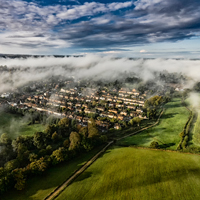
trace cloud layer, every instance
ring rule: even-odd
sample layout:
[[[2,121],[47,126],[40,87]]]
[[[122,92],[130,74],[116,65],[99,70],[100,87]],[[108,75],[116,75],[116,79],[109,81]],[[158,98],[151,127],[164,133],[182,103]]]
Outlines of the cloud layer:
[[[36,53],[48,52],[48,49],[69,49],[84,50],[100,48],[107,49],[105,48],[127,47],[165,41],[171,41],[173,42],[186,39],[193,37],[199,37],[200,25],[200,2],[197,0],[186,1],[188,0],[144,0],[116,2],[110,1],[94,1],[90,2],[74,1],[53,1],[54,3],[48,4],[40,3],[43,1],[0,0],[1,4],[0,11],[0,52],[7,51],[14,49],[26,49],[27,52]]]
[[[65,76],[66,77],[73,76],[78,79],[112,80],[121,80],[123,81],[126,76],[133,75],[139,77],[145,81],[155,79],[155,72],[161,72],[165,70],[172,73],[173,72],[181,73],[189,77],[194,81],[200,81],[200,60],[186,60],[164,59],[155,59],[147,60],[143,59],[131,60],[126,58],[116,59],[108,56],[102,57],[95,55],[88,55],[84,57],[68,57],[70,58],[65,57],[61,58],[49,57],[18,59],[0,58],[0,65],[5,65],[9,68],[17,69],[11,73],[9,72],[4,72],[0,74],[0,93],[4,92],[17,87],[25,85],[31,81],[36,81],[41,80],[57,75]]]

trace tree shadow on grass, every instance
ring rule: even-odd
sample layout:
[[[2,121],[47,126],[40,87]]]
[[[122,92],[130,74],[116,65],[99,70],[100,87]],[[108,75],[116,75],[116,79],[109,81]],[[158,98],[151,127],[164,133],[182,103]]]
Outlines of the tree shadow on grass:
[[[100,158],[101,158],[106,154],[110,153],[111,152],[113,148],[111,146],[110,149],[108,149],[104,152],[99,155],[97,159]]]
[[[91,177],[93,173],[91,172],[86,171],[84,172],[80,175],[80,176],[76,178],[73,182],[79,182]]]
[[[165,149],[169,147],[173,146],[177,143],[169,143],[167,144],[163,144],[158,146],[162,149]]]
[[[149,173],[147,172],[145,176],[141,176],[141,177],[137,182],[137,179],[134,179],[134,177],[131,173],[129,177],[121,178],[120,174],[116,174],[116,176],[118,176],[117,180],[115,177],[112,181],[107,181],[100,185],[97,182],[98,187],[96,188],[95,197],[94,199],[102,199],[102,195],[104,195],[105,197],[105,193],[103,191],[108,190],[106,191],[110,191],[110,194],[106,193],[106,198],[109,195],[113,195],[113,193],[122,193],[122,188],[123,188],[123,192],[128,191],[132,190],[133,194],[136,189],[138,188],[143,188],[146,186],[152,185],[156,184],[170,181],[177,180],[177,184],[179,184],[180,180],[188,177],[188,174],[191,174],[195,176],[199,176],[200,172],[200,168],[191,168],[186,170],[184,169],[175,169],[168,172],[164,171],[159,174]],[[126,187],[122,187],[119,185],[123,185],[125,182],[126,186]],[[155,191],[156,191],[156,186],[154,187]]]
[[[169,114],[165,114],[160,118],[162,119],[166,119],[175,117],[176,114],[180,114],[178,113],[173,113],[171,114],[170,112]]]
[[[144,180],[138,182],[137,185],[139,187],[141,187],[159,183],[163,182],[167,182],[171,180],[180,180],[180,178],[187,178],[188,174],[193,174],[191,175],[199,176],[200,172],[200,169],[198,168],[184,169],[180,169],[182,168],[170,171],[170,173],[162,173],[162,175],[156,175],[149,173],[144,179]]]

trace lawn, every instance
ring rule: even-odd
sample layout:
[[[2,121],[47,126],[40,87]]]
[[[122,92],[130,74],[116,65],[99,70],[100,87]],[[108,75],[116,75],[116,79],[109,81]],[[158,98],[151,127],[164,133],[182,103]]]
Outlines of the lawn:
[[[41,124],[28,125],[28,123],[25,117],[22,117],[18,115],[14,114],[7,113],[5,112],[1,112],[0,115],[0,136],[2,133],[6,133],[9,135],[14,139],[15,138],[19,135],[25,135],[23,136],[32,135],[36,132],[39,131],[43,131],[45,128],[45,126]]]
[[[200,199],[200,155],[192,155],[175,152],[169,152],[143,149],[139,149],[128,147],[122,147],[109,150],[100,158],[94,163],[81,175],[57,197],[56,200],[61,200],[65,199],[74,200],[132,200],[169,200],[173,199],[198,200]]]
[[[183,130],[185,124],[189,116],[189,112],[188,111],[181,103],[181,99],[177,98],[175,98],[170,102],[165,105],[165,110],[162,116],[158,125],[147,130],[130,137],[128,137],[118,142],[119,145],[135,145],[140,146],[149,147],[151,142],[153,141],[157,141],[161,147],[162,148],[170,149],[174,150],[178,147],[177,146],[180,141],[179,133]]]
[[[21,191],[12,190],[12,191],[1,198],[4,200],[41,200],[45,198],[50,193],[59,185],[65,181],[68,177],[72,175],[72,173],[78,169],[100,150],[100,148],[96,148],[98,149],[95,149],[90,152],[83,154],[79,157],[69,162],[61,164],[50,169],[42,175],[31,178],[27,183],[25,190]]]

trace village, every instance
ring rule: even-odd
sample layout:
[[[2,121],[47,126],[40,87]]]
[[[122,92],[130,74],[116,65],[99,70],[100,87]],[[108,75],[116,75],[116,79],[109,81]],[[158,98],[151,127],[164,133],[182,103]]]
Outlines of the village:
[[[67,118],[76,120],[76,122],[82,126],[87,126],[88,120],[92,117],[96,120],[96,124],[100,131],[105,132],[111,128],[117,129],[121,129],[124,125],[124,123],[128,122],[135,117],[142,119],[148,119],[143,111],[144,103],[146,99],[146,93],[142,94],[134,88],[122,88],[118,90],[115,88],[110,89],[106,87],[92,88],[84,87],[79,84],[79,86],[73,79],[68,81],[58,80],[55,84],[49,83],[45,83],[46,88],[45,86],[42,90],[38,88],[36,83],[30,86],[28,91],[31,89],[32,92],[27,92],[27,87],[25,93],[20,92],[21,95],[17,96],[9,93],[5,93],[1,95],[1,99],[8,104],[19,109],[34,109],[35,111],[42,112],[53,115],[60,118]]]

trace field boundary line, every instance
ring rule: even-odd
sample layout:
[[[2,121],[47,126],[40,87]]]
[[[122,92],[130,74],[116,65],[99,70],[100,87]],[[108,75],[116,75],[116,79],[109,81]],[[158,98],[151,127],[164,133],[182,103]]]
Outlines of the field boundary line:
[[[54,189],[54,191],[50,193],[47,197],[44,198],[44,200],[51,200],[56,198],[66,187],[82,173],[98,158],[101,154],[105,152],[108,147],[114,142],[112,141],[111,140],[110,142],[94,156],[84,165],[70,176],[67,180],[60,185]]]

